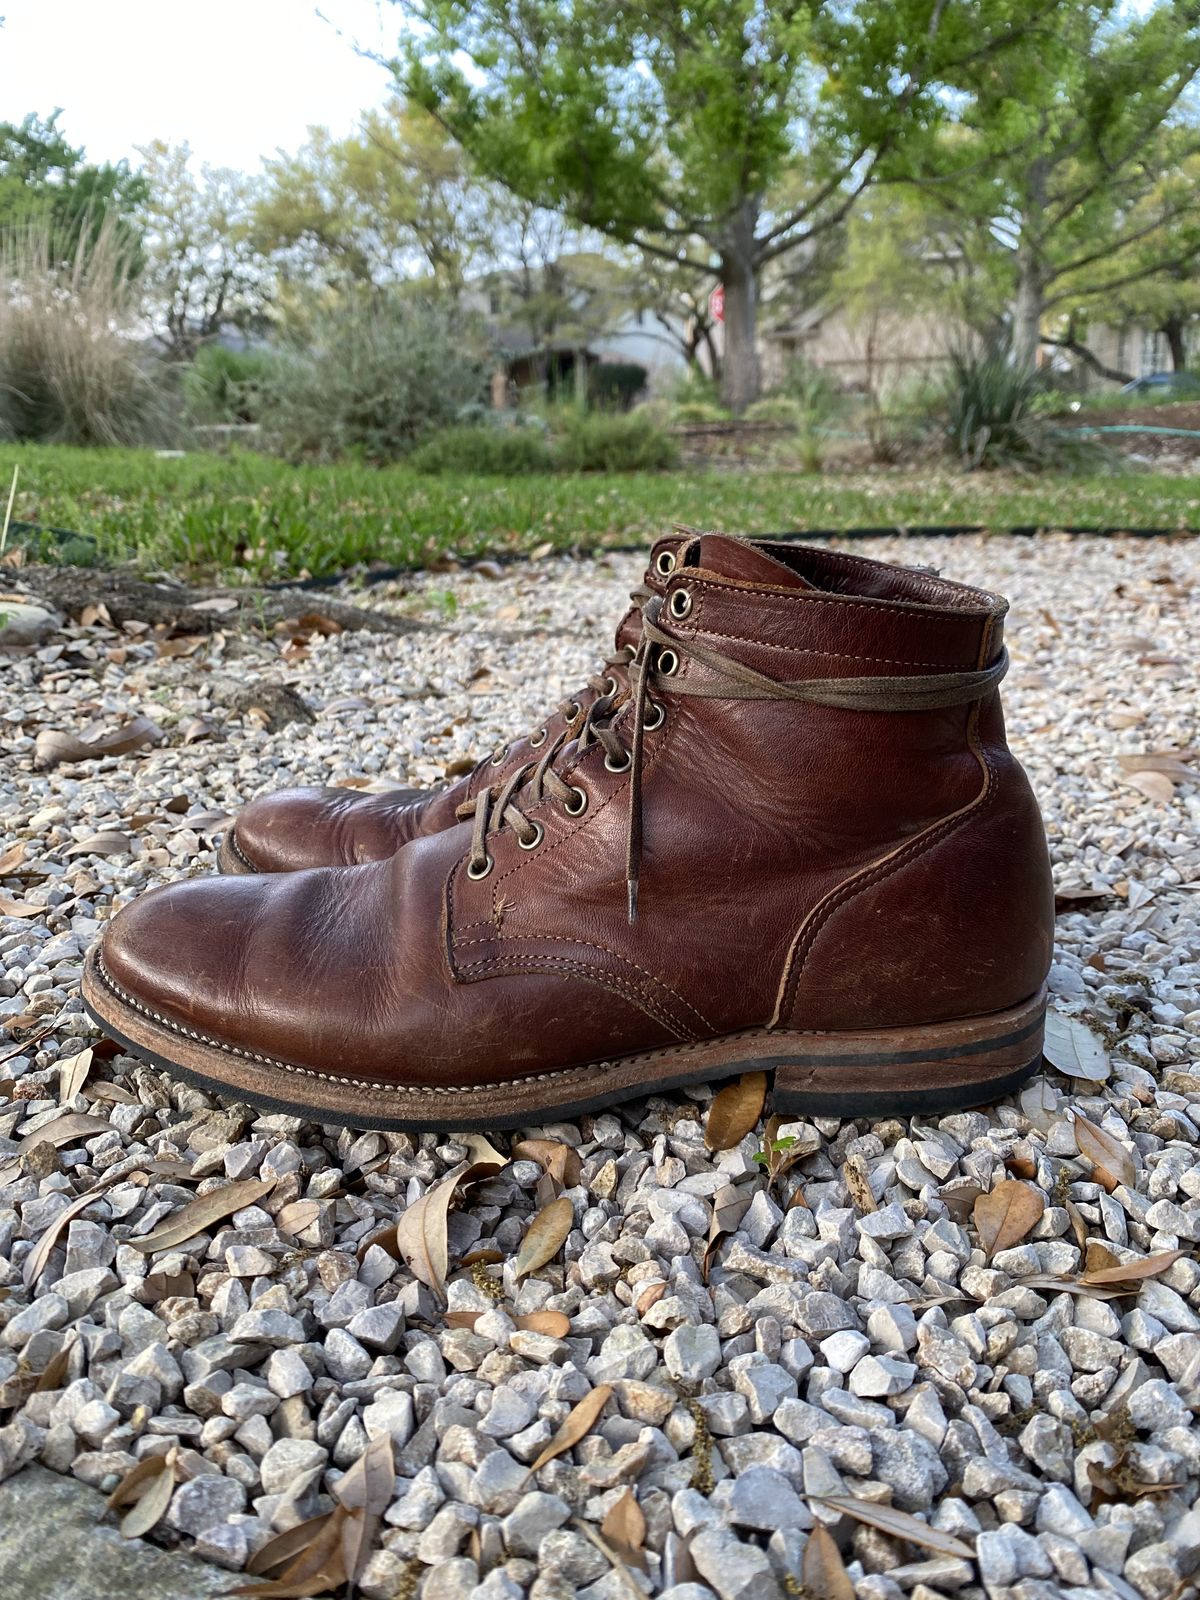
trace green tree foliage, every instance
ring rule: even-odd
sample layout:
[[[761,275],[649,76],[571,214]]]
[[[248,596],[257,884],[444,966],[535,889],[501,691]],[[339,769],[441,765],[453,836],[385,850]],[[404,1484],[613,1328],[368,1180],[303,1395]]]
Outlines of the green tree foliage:
[[[942,125],[888,163],[890,172],[915,179],[940,208],[952,214],[980,271],[991,276],[996,305],[1012,305],[1014,360],[1031,367],[1044,324],[1092,301],[1110,303],[1115,293],[1171,267],[1187,267],[1200,247],[1195,185],[1173,183],[1171,175],[1199,144],[1191,97],[1200,67],[1200,11],[1192,0],[1160,0],[1150,9],[1128,7],[1117,0],[1094,0],[1088,4],[1057,8],[1029,29],[1014,48],[968,67],[958,79],[963,98],[954,127]],[[1161,250],[1169,238],[1172,260]]]
[[[64,263],[75,263],[79,241],[85,237],[93,244],[107,216],[112,215],[118,224],[118,235],[111,241],[130,259],[140,233],[134,215],[147,198],[148,186],[142,175],[131,172],[127,163],[88,164],[83,149],[72,145],[58,125],[60,110],[46,118],[30,113],[20,123],[0,122],[0,229],[34,226],[40,237],[52,238],[55,255]]]
[[[1054,0],[870,0],[793,0],[774,6],[755,0],[699,0],[634,7],[597,0],[397,0],[410,18],[397,68],[410,96],[433,112],[484,172],[516,193],[649,253],[713,272],[725,289],[724,398],[738,410],[758,396],[759,376],[755,344],[759,282],[766,266],[837,226],[886,156],[942,111],[945,89],[975,63],[1001,58],[1031,19],[1059,9]],[[695,238],[704,244],[699,257],[688,246]],[[772,203],[784,191],[792,203]]]

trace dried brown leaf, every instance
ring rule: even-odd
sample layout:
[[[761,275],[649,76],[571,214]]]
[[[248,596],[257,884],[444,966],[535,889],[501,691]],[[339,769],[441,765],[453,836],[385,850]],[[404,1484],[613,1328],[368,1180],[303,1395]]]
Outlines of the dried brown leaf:
[[[115,1181],[114,1177],[106,1174],[91,1189],[80,1195],[55,1216],[23,1263],[22,1276],[26,1287],[32,1286],[45,1268],[58,1238],[66,1225],[95,1202],[105,1188]],[[146,1175],[141,1173],[125,1174],[123,1182],[148,1183]]]
[[[89,1047],[59,1065],[59,1103],[65,1105],[73,1101],[87,1079],[93,1060],[93,1052]]]
[[[527,1230],[515,1259],[514,1268],[517,1281],[543,1267],[555,1257],[565,1242],[574,1224],[574,1209],[570,1199],[560,1196],[537,1213]]]
[[[713,1212],[703,1260],[702,1271],[703,1279],[707,1282],[716,1248],[724,1237],[736,1230],[752,1201],[753,1189],[726,1184],[713,1195]]]
[[[521,1140],[513,1146],[512,1160],[532,1160],[538,1163],[553,1180],[559,1190],[577,1187],[581,1178],[581,1161],[577,1152],[570,1146],[560,1141],[537,1139]]]
[[[891,1536],[932,1550],[940,1554],[967,1560],[974,1560],[974,1550],[963,1541],[931,1527],[914,1516],[891,1506],[880,1505],[850,1496],[809,1497],[817,1503],[875,1528]]]
[[[518,1316],[514,1320],[516,1328],[545,1335],[552,1338],[563,1339],[569,1335],[571,1326],[569,1317],[565,1313],[557,1311],[541,1311]]]
[[[64,859],[84,854],[105,857],[131,853],[132,842],[128,835],[119,832],[109,831],[91,835],[71,846],[64,853]]]
[[[1175,786],[1170,776],[1163,772],[1140,770],[1125,774],[1125,782],[1158,803],[1168,803],[1174,798]]]
[[[27,841],[18,841],[0,855],[0,877],[13,873],[23,862],[28,848]]]
[[[705,1145],[709,1150],[722,1151],[733,1148],[756,1127],[763,1110],[767,1088],[766,1073],[756,1072],[745,1075],[723,1087],[712,1099],[705,1125]]]
[[[613,1392],[612,1385],[604,1384],[598,1386],[573,1407],[552,1439],[534,1461],[526,1476],[526,1481],[537,1473],[546,1463],[571,1449],[583,1439],[595,1425]]]
[[[854,1585],[847,1572],[838,1546],[822,1522],[817,1522],[809,1535],[802,1561],[802,1582],[806,1593],[813,1600],[855,1600]]]
[[[878,1210],[871,1183],[869,1170],[863,1156],[857,1152],[847,1157],[843,1167],[843,1175],[850,1198],[856,1209],[864,1216]]]
[[[994,1189],[978,1197],[973,1208],[973,1218],[982,1248],[991,1256],[1020,1242],[1034,1228],[1045,1212],[1045,1201],[1040,1192],[1023,1182],[1005,1178]]]
[[[1088,1241],[1087,1224],[1078,1207],[1071,1200],[1065,1200],[1065,1207],[1076,1242],[1080,1249],[1084,1249]]]
[[[18,1153],[23,1156],[39,1144],[51,1144],[55,1149],[80,1139],[90,1138],[111,1128],[109,1120],[87,1113],[67,1112],[42,1125],[34,1132],[22,1139]]]
[[[136,1250],[147,1253],[168,1249],[188,1241],[230,1215],[257,1202],[272,1190],[278,1180],[271,1178],[240,1180],[192,1200],[159,1227],[146,1236],[128,1239],[127,1243]]]
[[[44,914],[48,908],[43,905],[39,905],[26,901],[19,901],[0,894],[0,916],[16,918],[24,918]]]
[[[110,1510],[132,1503],[132,1508],[121,1521],[119,1530],[122,1538],[140,1538],[149,1533],[161,1520],[168,1510],[175,1485],[175,1450],[171,1449],[165,1454],[143,1458],[127,1473],[106,1503]]]
[[[600,1532],[626,1562],[644,1568],[644,1545],[647,1529],[645,1515],[628,1486],[621,1497],[614,1503],[605,1516],[601,1525]]]
[[[448,1215],[459,1182],[469,1169],[469,1163],[463,1162],[406,1209],[393,1228],[374,1240],[403,1260],[417,1279],[431,1289],[443,1304],[447,1298],[446,1279],[449,1270]]]
[[[1133,1157],[1126,1147],[1076,1111],[1073,1118],[1076,1141],[1080,1155],[1090,1162],[1093,1168],[1093,1177],[1110,1192],[1122,1184],[1132,1189],[1136,1184],[1137,1170]]]
[[[95,740],[83,740],[70,734],[44,729],[36,736],[34,756],[34,769],[45,770],[63,763],[71,763],[130,752],[163,738],[162,730],[148,718],[137,717],[113,733]]]
[[[1084,1272],[1078,1280],[1084,1286],[1105,1286],[1123,1284],[1133,1285],[1159,1275],[1167,1270],[1187,1253],[1181,1249],[1173,1249],[1155,1254],[1136,1261],[1124,1263],[1117,1261],[1110,1265],[1093,1266],[1089,1257]]]
[[[352,1584],[358,1582],[369,1557],[382,1516],[391,1501],[396,1479],[392,1437],[385,1433],[371,1441],[367,1448],[338,1482],[333,1492],[336,1500],[350,1514],[342,1528],[342,1563],[347,1578]]]
[[[253,1576],[263,1575],[290,1562],[303,1550],[307,1549],[331,1518],[332,1512],[326,1512],[302,1522],[270,1538],[251,1555],[246,1565],[246,1572]]]
[[[342,1548],[343,1530],[349,1514],[340,1503],[328,1516],[310,1520],[311,1536],[277,1578],[245,1586],[229,1592],[236,1595],[261,1597],[265,1600],[301,1600],[335,1590],[347,1580]]]

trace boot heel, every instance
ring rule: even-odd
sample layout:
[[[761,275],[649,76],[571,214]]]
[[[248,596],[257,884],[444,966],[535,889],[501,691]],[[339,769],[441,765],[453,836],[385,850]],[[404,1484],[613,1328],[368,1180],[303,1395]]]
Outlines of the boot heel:
[[[775,1112],[838,1117],[957,1109],[994,1100],[1010,1092],[1040,1065],[1047,997],[1045,985],[1034,997],[1004,1012],[958,1021],[890,1029],[786,1035],[787,1045],[777,1060],[773,1102]]]

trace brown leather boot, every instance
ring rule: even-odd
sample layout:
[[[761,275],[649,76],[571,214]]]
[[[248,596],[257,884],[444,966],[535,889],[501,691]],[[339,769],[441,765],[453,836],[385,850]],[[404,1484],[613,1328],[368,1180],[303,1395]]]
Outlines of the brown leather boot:
[[[459,809],[490,785],[503,784],[518,770],[569,740],[594,702],[603,696],[615,697],[629,690],[628,669],[639,637],[642,601],[661,592],[688,531],[680,530],[654,544],[642,586],[632,592],[630,607],[617,627],[614,650],[587,684],[563,701],[540,727],[482,758],[468,775],[438,790],[398,788],[368,795],[334,787],[300,787],[264,795],[247,804],[223,836],[218,855],[218,869],[227,874],[290,872],[314,867],[355,865],[388,858],[410,840],[455,825]]]
[[[926,575],[824,550],[760,548],[707,534],[686,541],[660,601],[648,602],[630,695],[617,710],[597,698],[568,744],[474,797],[473,816],[370,865],[257,878],[195,879],[155,890],[118,914],[87,961],[83,995],[94,1018],[127,1047],[208,1087],[325,1123],[409,1129],[523,1126],[595,1109],[626,1097],[755,1070],[774,1070],[776,1110],[838,1116],[926,1110],[978,1103],[1010,1090],[1039,1061],[1052,933],[1051,879],[1042,823],[1025,775],[1007,749],[997,687],[1005,669],[1002,598]]]

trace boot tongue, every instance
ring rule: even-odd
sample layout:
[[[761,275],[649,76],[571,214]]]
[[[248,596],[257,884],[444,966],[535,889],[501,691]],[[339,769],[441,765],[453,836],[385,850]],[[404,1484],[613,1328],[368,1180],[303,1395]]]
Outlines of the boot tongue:
[[[815,585],[780,561],[749,542],[732,536],[704,533],[693,538],[680,553],[679,566],[698,567],[725,577],[746,582],[811,590]]]

